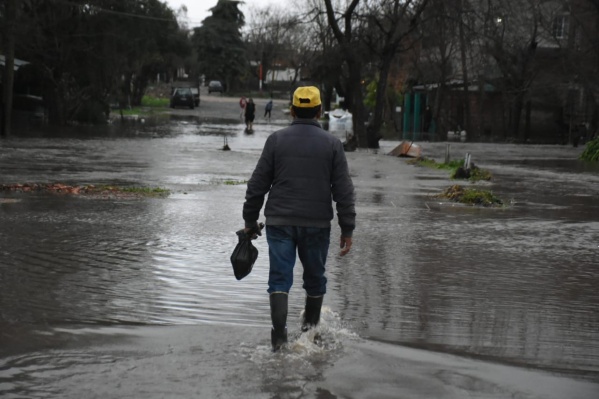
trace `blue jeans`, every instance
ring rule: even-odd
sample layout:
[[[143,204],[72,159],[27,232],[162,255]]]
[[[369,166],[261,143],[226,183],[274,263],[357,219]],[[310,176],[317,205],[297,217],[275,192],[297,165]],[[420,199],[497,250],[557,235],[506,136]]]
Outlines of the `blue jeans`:
[[[293,270],[296,260],[296,252],[303,266],[303,286],[308,296],[320,296],[326,294],[326,286],[325,267],[330,241],[330,228],[319,228],[288,226],[272,226],[266,225],[266,236],[269,248],[270,267],[268,287],[268,292],[289,292],[293,283]]]

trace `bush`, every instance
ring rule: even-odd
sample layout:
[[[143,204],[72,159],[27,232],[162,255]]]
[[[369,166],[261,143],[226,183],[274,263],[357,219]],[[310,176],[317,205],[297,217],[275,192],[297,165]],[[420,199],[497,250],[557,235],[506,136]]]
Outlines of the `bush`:
[[[599,162],[599,137],[597,137],[592,140],[588,142],[585,149],[580,157],[581,160],[593,162]]]
[[[413,164],[437,169],[448,170],[450,171],[450,178],[452,179],[461,178],[456,175],[459,170],[463,171],[464,160],[452,160],[448,163],[437,163],[434,159],[418,158],[412,160],[408,161],[409,164]],[[472,162],[468,180],[473,182],[483,180],[492,180],[492,175],[489,171],[479,168]]]
[[[477,205],[487,207],[495,207],[503,205],[503,201],[491,192],[486,190],[476,190],[478,189],[465,188],[459,185],[453,185],[445,190],[443,193],[437,195],[438,198],[445,198],[457,202],[470,205]]]

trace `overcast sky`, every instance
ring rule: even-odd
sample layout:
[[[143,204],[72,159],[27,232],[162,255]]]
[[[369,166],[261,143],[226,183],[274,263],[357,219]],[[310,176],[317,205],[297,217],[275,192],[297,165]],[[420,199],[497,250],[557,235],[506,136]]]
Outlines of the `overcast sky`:
[[[218,0],[166,0],[166,2],[173,10],[177,11],[181,5],[186,5],[188,11],[189,27],[191,28],[199,26],[201,24],[202,20],[211,15],[209,9],[213,7],[217,4]],[[265,6],[270,4],[275,5],[285,3],[285,0],[245,0],[243,4],[239,7],[245,16],[247,21],[249,14],[248,10],[250,6],[260,7]]]

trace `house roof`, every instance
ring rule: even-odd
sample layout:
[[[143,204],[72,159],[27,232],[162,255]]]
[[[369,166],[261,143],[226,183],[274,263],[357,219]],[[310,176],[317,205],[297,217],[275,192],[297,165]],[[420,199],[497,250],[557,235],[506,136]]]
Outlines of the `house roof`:
[[[14,70],[16,71],[22,66],[29,64],[29,62],[15,58],[14,61]],[[0,65],[4,67],[5,65],[5,56],[0,54]]]

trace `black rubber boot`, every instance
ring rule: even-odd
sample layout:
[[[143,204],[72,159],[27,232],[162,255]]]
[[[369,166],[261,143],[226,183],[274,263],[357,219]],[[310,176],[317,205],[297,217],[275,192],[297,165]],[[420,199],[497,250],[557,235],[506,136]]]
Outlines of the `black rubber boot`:
[[[304,332],[316,326],[319,322],[321,310],[322,305],[324,296],[315,297],[307,296],[306,301],[305,307],[304,316],[301,329]]]
[[[280,293],[278,292],[270,294],[270,303],[272,324],[271,337],[272,349],[275,351],[279,350],[283,344],[287,343],[287,329],[286,324],[288,309],[288,293]]]

